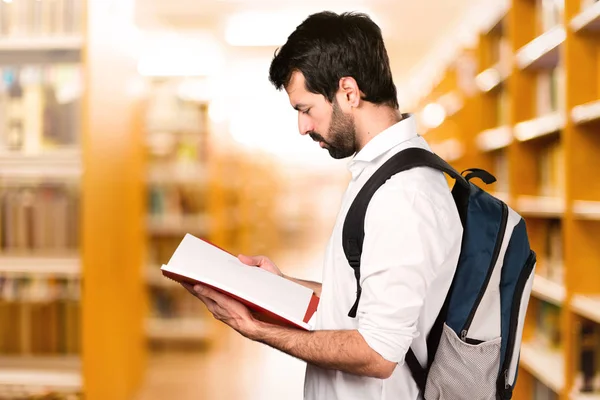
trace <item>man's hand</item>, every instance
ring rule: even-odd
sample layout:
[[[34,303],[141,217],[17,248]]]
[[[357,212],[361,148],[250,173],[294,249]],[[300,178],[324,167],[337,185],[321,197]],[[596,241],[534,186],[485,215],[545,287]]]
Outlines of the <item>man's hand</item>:
[[[256,266],[284,278],[306,287],[312,290],[319,298],[321,293],[321,283],[314,282],[295,278],[285,275],[281,271],[270,259],[264,256],[253,256],[239,255],[238,259],[243,263],[250,266]]]
[[[253,340],[258,334],[261,323],[253,317],[250,311],[246,306],[234,299],[206,286],[197,284],[181,283],[191,294],[195,296],[203,302],[216,319],[225,323],[244,336]]]
[[[239,255],[238,259],[243,263],[250,266],[256,266],[270,272],[280,276],[285,277],[281,271],[271,260],[264,256],[253,256]]]

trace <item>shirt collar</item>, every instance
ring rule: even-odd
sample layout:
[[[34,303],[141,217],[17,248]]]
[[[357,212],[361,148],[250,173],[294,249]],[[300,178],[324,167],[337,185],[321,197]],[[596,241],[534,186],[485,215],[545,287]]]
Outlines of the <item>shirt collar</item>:
[[[391,126],[373,137],[353,158],[348,164],[348,168],[352,174],[354,180],[362,171],[367,165],[394,147],[417,136],[417,131],[415,118],[410,114],[402,114],[402,120]]]

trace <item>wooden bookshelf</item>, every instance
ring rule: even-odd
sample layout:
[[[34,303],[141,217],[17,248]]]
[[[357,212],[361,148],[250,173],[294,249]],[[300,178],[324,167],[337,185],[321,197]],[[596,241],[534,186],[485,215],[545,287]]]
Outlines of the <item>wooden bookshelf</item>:
[[[546,217],[561,218],[565,212],[565,203],[563,198],[559,197],[554,197],[532,196],[522,195],[517,198],[516,203],[516,210],[525,216],[534,217]]]
[[[600,394],[592,394],[594,393],[589,394],[575,393],[577,394],[572,394],[570,398],[572,400],[600,400]]]
[[[523,368],[527,369],[530,373],[556,393],[561,393],[565,387],[565,381],[563,372],[564,368],[564,360],[561,352],[546,349],[536,344],[523,343],[521,349],[520,361]]]
[[[435,143],[453,140],[464,144],[464,154],[452,163],[458,168],[481,167],[493,173],[499,181],[486,189],[504,200],[525,218],[531,245],[538,255],[535,279],[525,325],[519,375],[513,398],[521,400],[533,399],[537,380],[558,394],[560,399],[597,399],[599,394],[576,394],[579,338],[573,334],[581,317],[596,322],[600,330],[600,267],[600,247],[597,242],[600,235],[600,181],[596,178],[600,148],[600,3],[591,1],[565,0],[563,7],[557,2],[541,2],[529,0],[511,0],[507,12],[499,14],[494,22],[481,27],[477,48],[477,72],[472,80],[479,93],[470,97],[467,86],[459,86],[454,62],[440,66],[440,79],[430,84],[431,92],[421,97],[414,108],[421,110],[443,93],[457,90],[463,94],[465,105],[461,111],[427,133],[426,139]],[[558,329],[561,339],[559,348],[550,349],[536,342],[540,309],[558,306]],[[499,43],[509,42],[508,69],[501,69]],[[541,13],[542,4],[552,4],[553,10]],[[477,111],[469,115],[470,107]]]
[[[532,296],[537,298],[554,304],[560,306],[562,306],[565,301],[566,297],[566,291],[565,287],[546,278],[537,274],[534,279],[534,282],[532,290]]]
[[[48,391],[65,394],[80,393],[83,387],[83,381],[81,371],[81,360],[77,357],[65,357],[4,357],[0,358],[0,397],[4,394],[10,395],[12,390],[17,390],[22,393],[33,396]]]
[[[507,126],[502,126],[493,128],[482,131],[477,137],[477,147],[483,152],[488,152],[503,149],[507,147],[512,143],[513,139],[513,135],[511,127]]]
[[[532,140],[559,133],[565,127],[565,116],[560,112],[556,112],[551,114],[520,122],[515,125],[514,131],[514,135],[516,139],[523,142]]]
[[[505,81],[508,78],[508,74],[502,70],[502,67],[498,65],[493,66],[479,73],[476,77],[476,82],[479,89],[483,92],[491,92],[499,88],[503,85]]]
[[[150,216],[148,219],[148,230],[152,235],[161,236],[180,236],[182,239],[186,232],[199,236],[205,236],[210,233],[211,220],[208,214],[198,214],[196,215],[176,215]]]
[[[5,179],[18,178],[18,179],[27,178],[46,178],[63,180],[68,178],[79,179],[82,173],[82,155],[80,149],[74,148],[43,151],[36,154],[23,154],[12,152],[0,152],[0,176]]]
[[[223,230],[226,225],[219,225],[208,200],[213,189],[213,179],[217,176],[211,174],[210,129],[207,103],[190,100],[184,101],[177,99],[179,107],[173,108],[168,118],[161,114],[164,110],[156,108],[156,104],[172,99],[164,96],[174,96],[176,91],[171,89],[186,83],[180,76],[157,78],[145,77],[148,90],[146,94],[144,113],[144,134],[147,143],[151,143],[154,134],[169,135],[170,146],[151,145],[145,147],[145,194],[150,205],[147,211],[145,233],[148,252],[144,280],[148,306],[145,317],[145,340],[151,351],[155,344],[164,344],[186,342],[210,342],[212,338],[211,323],[206,312],[202,310],[203,305],[186,292],[179,284],[164,277],[160,271],[160,265],[167,263],[176,247],[187,233],[212,242],[217,229]]]
[[[572,210],[574,218],[582,220],[600,220],[600,201],[593,201],[573,200]]]
[[[210,341],[212,337],[211,325],[199,318],[148,318],[146,321],[146,334],[149,340],[170,341]]]
[[[571,300],[570,304],[572,311],[579,315],[589,319],[596,322],[600,323],[600,296],[596,295],[586,296],[587,295],[574,294]]]
[[[6,276],[41,276],[64,277],[76,277],[80,276],[81,270],[81,261],[79,257],[41,257],[19,256],[0,256],[0,273]]]
[[[68,36],[42,37],[18,37],[0,38],[0,52],[30,52],[67,51],[81,51],[84,46],[84,40],[83,36],[77,35],[72,35]]]
[[[71,293],[68,301],[55,294],[38,296],[17,294],[16,298],[0,299],[0,308],[18,310],[20,317],[19,327],[13,327],[18,345],[3,343],[0,349],[0,394],[17,390],[35,396],[56,392],[69,393],[77,398],[126,400],[132,398],[141,381],[144,370],[143,284],[140,280],[144,251],[144,212],[141,127],[138,98],[132,89],[137,76],[136,61],[124,51],[122,38],[111,34],[106,28],[119,17],[111,4],[101,0],[80,0],[72,2],[57,2],[52,11],[44,9],[45,20],[38,25],[29,23],[23,7],[17,14],[10,10],[17,2],[1,2],[1,13],[17,19],[2,27],[0,42],[0,67],[9,90],[0,89],[0,107],[5,111],[9,102],[22,100],[23,112],[3,115],[12,125],[10,130],[4,130],[0,145],[0,186],[4,192],[3,203],[7,204],[7,190],[27,191],[29,195],[10,205],[17,207],[13,215],[31,213],[34,223],[3,223],[3,238],[6,243],[6,232],[16,231],[17,242],[4,244],[0,256],[0,274],[9,279],[31,282],[41,293],[66,282]],[[52,341],[42,351],[37,332],[44,332],[44,340]],[[4,319],[7,313],[0,315],[0,327],[9,326]],[[48,208],[57,197],[58,209]],[[64,198],[59,197],[57,188],[66,193]],[[7,337],[2,328],[0,336]]]
[[[575,106],[573,108],[571,111],[571,118],[574,124],[584,124],[588,123],[597,122],[600,118],[600,100],[592,101],[588,103]]]
[[[569,24],[572,31],[577,32],[583,32],[588,31],[595,32],[600,31],[600,5],[597,3],[580,11],[577,15],[572,18]]]
[[[559,63],[560,57],[560,47],[563,43],[566,35],[565,30],[562,26],[557,26],[537,37],[518,50],[515,56],[517,67],[523,70],[530,69],[550,68],[555,66]]]

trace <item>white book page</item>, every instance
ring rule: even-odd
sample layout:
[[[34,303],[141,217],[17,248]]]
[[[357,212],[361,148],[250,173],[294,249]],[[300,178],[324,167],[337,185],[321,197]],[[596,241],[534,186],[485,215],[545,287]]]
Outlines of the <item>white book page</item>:
[[[313,294],[312,290],[296,283],[257,267],[246,265],[230,254],[187,233],[167,264],[163,265],[162,269],[186,276],[219,288],[249,301],[263,308],[301,325],[306,327],[308,325],[302,322]]]

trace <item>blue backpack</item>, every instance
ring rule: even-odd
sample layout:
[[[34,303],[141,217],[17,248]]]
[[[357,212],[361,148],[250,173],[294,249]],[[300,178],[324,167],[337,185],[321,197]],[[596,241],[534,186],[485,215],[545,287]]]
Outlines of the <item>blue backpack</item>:
[[[406,362],[425,400],[452,399],[487,400],[510,399],[516,382],[523,326],[532,287],[537,254],[531,250],[524,220],[503,202],[484,191],[469,181],[476,177],[489,184],[497,179],[482,169],[469,169],[464,177],[438,156],[424,149],[412,148],[399,152],[381,166],[367,182],[352,203],[345,220],[343,230],[343,249],[356,278],[357,286],[356,302],[347,316],[355,318],[361,293],[360,278],[360,264],[364,235],[364,221],[369,201],[380,186],[397,173],[416,167],[430,167],[444,172],[456,180],[452,193],[463,227],[462,246],[456,271],[448,295],[437,319],[427,337],[428,359],[426,366],[420,365],[411,348],[407,353]]]

